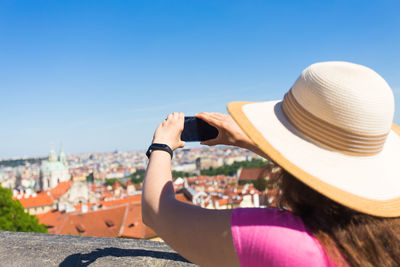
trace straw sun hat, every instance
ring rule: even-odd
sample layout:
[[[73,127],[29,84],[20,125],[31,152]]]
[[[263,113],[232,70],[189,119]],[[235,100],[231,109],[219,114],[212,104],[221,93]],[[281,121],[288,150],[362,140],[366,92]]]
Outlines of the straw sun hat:
[[[304,70],[282,101],[256,102],[233,102],[228,104],[228,111],[243,130],[256,144],[263,151],[274,161],[307,185],[329,198],[357,211],[381,217],[396,217],[400,215],[400,128],[392,123],[394,111],[394,97],[391,89],[382,77],[368,67],[346,62],[323,62],[314,64]]]

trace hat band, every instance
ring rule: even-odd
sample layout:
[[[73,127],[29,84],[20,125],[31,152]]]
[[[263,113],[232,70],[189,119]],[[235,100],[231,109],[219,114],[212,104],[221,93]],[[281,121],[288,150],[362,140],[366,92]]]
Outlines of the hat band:
[[[355,134],[322,120],[306,110],[299,104],[290,90],[285,96],[282,105],[283,112],[291,124],[302,134],[306,137],[319,144],[327,147],[333,150],[352,155],[363,156],[369,156],[377,154],[382,150],[387,136],[389,134],[377,135],[365,135]]]

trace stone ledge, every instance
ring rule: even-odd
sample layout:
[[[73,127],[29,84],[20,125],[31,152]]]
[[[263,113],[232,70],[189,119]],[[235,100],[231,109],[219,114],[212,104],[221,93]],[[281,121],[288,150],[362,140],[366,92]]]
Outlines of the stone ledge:
[[[15,267],[24,266],[58,266],[62,267],[73,266],[111,266],[115,267],[120,266],[196,266],[183,258],[164,243],[144,240],[88,237],[82,237],[58,235],[14,232],[0,231],[0,266],[11,266]]]

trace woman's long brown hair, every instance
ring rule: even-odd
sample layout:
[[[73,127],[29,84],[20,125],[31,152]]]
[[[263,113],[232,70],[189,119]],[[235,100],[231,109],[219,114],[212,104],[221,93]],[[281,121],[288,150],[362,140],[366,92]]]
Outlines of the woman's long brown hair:
[[[335,202],[322,195],[301,182],[286,171],[282,169],[280,174],[281,178],[280,190],[281,188],[280,204],[288,208],[295,214],[301,217],[305,225],[321,243],[330,259],[338,266],[360,266],[364,267],[375,266],[400,266],[400,218],[382,218],[360,213]]]

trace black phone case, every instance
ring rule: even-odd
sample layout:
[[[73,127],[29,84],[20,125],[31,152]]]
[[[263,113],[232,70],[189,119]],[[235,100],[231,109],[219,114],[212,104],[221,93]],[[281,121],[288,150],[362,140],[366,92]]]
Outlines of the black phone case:
[[[195,117],[185,117],[184,128],[181,135],[181,140],[184,141],[194,142],[197,141],[205,141],[207,140],[216,138],[218,135],[218,129],[213,126],[209,124],[202,120]]]

